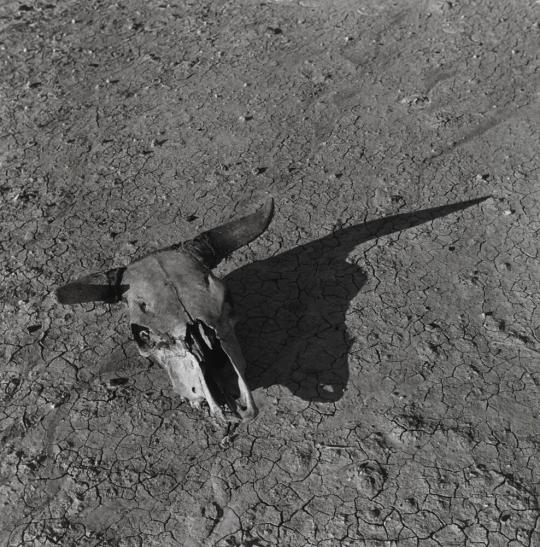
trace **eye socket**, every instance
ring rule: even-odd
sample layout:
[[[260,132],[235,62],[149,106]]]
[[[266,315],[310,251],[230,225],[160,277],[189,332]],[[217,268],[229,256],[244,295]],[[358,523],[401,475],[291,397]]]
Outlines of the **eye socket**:
[[[146,327],[133,323],[131,323],[131,328],[133,336],[139,348],[144,349],[149,349],[152,345],[150,334],[150,330]]]

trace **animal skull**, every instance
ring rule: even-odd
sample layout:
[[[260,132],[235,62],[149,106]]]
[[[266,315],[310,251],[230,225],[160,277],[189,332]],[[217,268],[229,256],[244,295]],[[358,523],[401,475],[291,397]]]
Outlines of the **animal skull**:
[[[127,303],[133,335],[142,355],[152,357],[168,372],[174,391],[197,407],[204,399],[208,403],[211,414],[226,420],[222,407],[228,407],[232,415],[228,419],[250,420],[256,416],[257,410],[244,377],[245,363],[234,329],[235,320],[231,300],[223,282],[212,274],[211,269],[232,252],[259,236],[269,225],[273,212],[273,200],[269,198],[259,210],[247,216],[202,233],[195,238],[152,253],[124,267],[86,276],[57,289],[57,298],[61,304],[73,304],[94,301],[113,303],[123,300]]]

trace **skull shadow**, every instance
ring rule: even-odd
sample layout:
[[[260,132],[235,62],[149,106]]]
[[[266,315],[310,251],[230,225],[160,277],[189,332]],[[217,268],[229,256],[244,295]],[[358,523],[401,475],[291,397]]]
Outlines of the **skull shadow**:
[[[418,211],[390,216],[339,230],[319,239],[264,260],[246,265],[230,273],[225,279],[234,298],[236,311],[242,318],[237,327],[238,337],[248,364],[247,381],[250,389],[280,385],[287,387],[293,394],[307,401],[334,402],[341,398],[349,380],[348,357],[353,337],[347,330],[345,321],[349,303],[362,289],[367,279],[366,273],[356,265],[345,260],[356,246],[371,240],[423,224],[484,201],[487,197]]]

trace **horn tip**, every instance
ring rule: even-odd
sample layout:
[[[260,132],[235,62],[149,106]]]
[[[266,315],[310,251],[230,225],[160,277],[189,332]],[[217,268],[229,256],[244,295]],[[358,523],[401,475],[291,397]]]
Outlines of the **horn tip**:
[[[262,209],[264,219],[264,223],[265,229],[269,225],[273,217],[275,209],[273,196],[270,196],[263,202]]]
[[[59,304],[67,304],[68,302],[68,296],[66,292],[65,287],[57,287],[54,291],[54,295]]]

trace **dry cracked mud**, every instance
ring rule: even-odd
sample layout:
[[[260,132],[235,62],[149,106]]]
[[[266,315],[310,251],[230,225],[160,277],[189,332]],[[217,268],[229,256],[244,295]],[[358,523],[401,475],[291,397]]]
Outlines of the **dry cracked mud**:
[[[0,194],[1,198],[0,545],[11,546],[370,546],[540,546],[539,480],[539,371],[540,355],[538,1],[395,0],[192,1],[4,0],[0,8]],[[246,210],[269,194],[276,198],[276,218],[264,236],[232,256],[218,272],[228,280],[241,317],[237,330],[248,362],[248,381],[261,412],[257,420],[234,429],[217,424],[176,397],[163,370],[137,354],[123,307],[94,303],[67,309],[54,301],[53,288],[77,276],[123,264],[151,250],[177,242]]]

